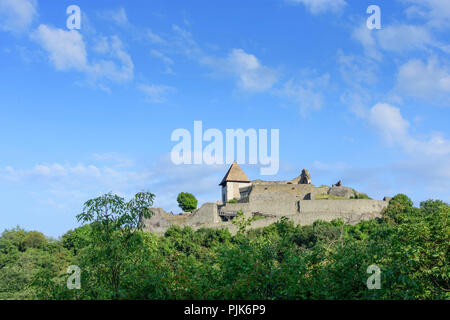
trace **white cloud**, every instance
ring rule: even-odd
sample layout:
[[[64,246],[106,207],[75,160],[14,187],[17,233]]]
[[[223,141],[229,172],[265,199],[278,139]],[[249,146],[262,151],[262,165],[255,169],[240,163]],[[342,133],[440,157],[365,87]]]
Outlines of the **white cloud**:
[[[203,52],[197,43],[193,38],[192,34],[188,31],[182,28],[177,25],[172,25],[172,29],[174,33],[174,37],[170,39],[169,46],[173,48],[174,50],[179,51],[191,59],[201,63],[202,58],[205,56]]]
[[[148,98],[150,102],[157,103],[162,103],[167,101],[167,96],[172,93],[176,91],[176,89],[172,87],[164,85],[151,85],[141,84],[137,86],[139,90],[145,93],[146,97]]]
[[[151,49],[151,54],[165,62],[168,65],[173,64],[173,60],[167,56],[166,52],[181,54],[198,63],[210,67],[215,75],[233,75],[237,80],[237,86],[244,91],[259,92],[269,90],[278,81],[278,72],[275,70],[262,64],[258,58],[253,54],[248,53],[243,50],[238,48],[232,49],[226,57],[217,57],[206,54],[194,39],[191,32],[177,25],[172,26],[173,35],[164,40],[157,35],[148,30],[150,39],[156,44],[160,44],[159,50],[155,49]]]
[[[404,142],[409,139],[408,133],[409,123],[408,121],[404,120],[400,112],[400,109],[392,106],[388,104],[379,103],[374,106],[370,109],[369,122],[377,129],[379,134],[391,145],[397,142]]]
[[[353,31],[352,36],[355,39],[360,42],[364,49],[366,55],[371,58],[376,60],[380,60],[382,57],[381,53],[379,52],[377,44],[372,31],[368,29],[366,25],[362,24],[357,28]]]
[[[263,91],[272,87],[277,80],[277,76],[275,71],[267,67],[262,65],[254,55],[246,53],[241,49],[233,49],[229,55],[227,60],[234,73],[238,75],[239,79],[239,86],[245,90],[256,91]]]
[[[278,95],[285,97],[291,100],[295,103],[299,105],[301,115],[306,116],[311,111],[316,111],[322,109],[324,105],[324,93],[329,85],[330,76],[328,73],[323,75],[299,81],[290,80],[285,83],[282,89],[277,92]]]
[[[408,95],[415,97],[440,101],[444,105],[450,105],[450,65],[441,64],[436,58],[431,58],[425,63],[417,59],[413,59],[402,65],[399,69],[397,77],[397,88],[402,92]]]
[[[81,34],[77,30],[68,31],[56,28],[50,27],[46,25],[40,25],[37,30],[33,33],[32,38],[39,42],[45,50],[49,53],[49,57],[57,70],[64,70],[75,69],[81,71],[85,71],[88,69],[87,62],[87,54],[84,41]]]
[[[442,132],[433,132],[420,139],[412,135],[409,130],[410,124],[407,120],[403,118],[400,112],[400,109],[385,103],[378,103],[370,109],[368,121],[382,138],[386,142],[391,146],[399,146],[409,153],[423,155],[446,155],[450,154],[450,140],[444,139]]]
[[[93,50],[97,53],[102,54],[106,54],[111,51],[110,46],[108,39],[108,37],[104,36],[99,36],[95,41],[95,43],[93,47]]]
[[[342,0],[285,0],[289,3],[298,4],[302,4],[313,14],[320,14],[326,12],[338,12],[342,11],[345,6],[347,5],[346,1]]]
[[[150,52],[151,55],[162,61],[165,66],[165,70],[164,73],[168,74],[172,74],[174,73],[171,66],[174,64],[174,61],[169,57],[162,52],[158,50],[154,49],[151,49]]]
[[[347,84],[346,88],[342,91],[340,98],[341,102],[348,106],[350,111],[359,117],[366,118],[368,110],[367,106],[370,105],[373,94],[372,88],[377,84],[378,80],[379,68],[378,64],[368,57],[363,55],[345,55],[342,50],[338,50],[337,61],[340,74],[343,81]]]
[[[407,8],[406,13],[411,17],[421,17],[426,19],[428,25],[434,28],[442,28],[444,29],[450,25],[450,2],[447,0],[402,0],[403,3],[411,4],[411,6]]]
[[[110,59],[108,60],[102,59],[92,64],[89,69],[89,74],[96,78],[106,78],[113,81],[120,82],[124,82],[131,81],[134,76],[134,65],[132,60],[129,54],[124,50],[122,41],[116,36],[111,36],[109,46],[110,47],[109,56],[116,59],[120,64],[117,63]]]
[[[384,50],[388,51],[401,52],[416,50],[422,50],[431,45],[432,47],[435,43],[430,32],[424,26],[406,25],[393,25],[391,26],[387,26],[381,30],[378,30],[376,33],[380,47]]]
[[[112,10],[107,12],[106,15],[109,16],[112,21],[119,25],[127,25],[128,23],[128,18],[125,9],[122,7],[116,10]]]
[[[176,36],[169,41],[170,47],[176,51],[180,52],[188,57],[201,64],[206,65],[213,69],[213,73],[223,75],[230,74],[237,78],[237,86],[244,91],[257,92],[265,91],[271,88],[275,84],[278,79],[278,73],[273,69],[262,64],[258,58],[254,55],[246,52],[242,49],[235,48],[224,58],[215,57],[205,54],[193,38],[191,33],[177,25],[173,25],[172,28]]]
[[[351,55],[345,55],[342,50],[338,50],[337,60],[340,73],[344,81],[349,84],[353,87],[361,87],[361,84],[372,85],[378,81],[377,77],[378,67],[372,60],[367,58],[363,56]]]
[[[382,30],[369,30],[364,23],[353,31],[352,37],[361,43],[367,56],[378,61],[382,59],[382,52],[392,52],[398,54],[405,54],[412,51],[423,50],[421,51],[428,50],[438,49],[445,53],[450,51],[449,46],[434,39],[432,30],[425,26],[419,25],[400,24],[383,26]]]
[[[37,14],[37,4],[36,0],[0,0],[0,30],[16,33],[22,32],[28,29],[29,25],[30,26]]]
[[[166,42],[165,40],[155,33],[153,32],[149,29],[146,33],[147,37],[149,38],[152,43],[158,44],[162,44]]]
[[[161,60],[166,64],[172,64],[174,63],[172,59],[167,56],[160,51],[155,49],[151,49],[150,52],[151,55]]]
[[[76,30],[65,30],[45,25],[40,25],[31,37],[45,49],[49,55],[49,59],[54,65],[56,69],[61,71],[74,70],[85,73],[90,80],[98,80],[102,78],[118,82],[125,82],[133,79],[134,71],[134,65],[130,55],[124,50],[122,41],[116,36],[106,37],[102,37],[100,42],[94,48],[95,52],[106,55],[108,59],[100,58],[95,61],[89,62],[85,42],[82,35]]]
[[[275,84],[278,79],[278,75],[276,71],[261,64],[259,60],[255,55],[247,53],[241,49],[233,49],[225,59],[221,58],[203,57],[202,62],[211,67],[217,72],[226,74],[229,73],[234,75],[237,79],[237,86],[243,90],[258,92],[265,91],[271,88]]]

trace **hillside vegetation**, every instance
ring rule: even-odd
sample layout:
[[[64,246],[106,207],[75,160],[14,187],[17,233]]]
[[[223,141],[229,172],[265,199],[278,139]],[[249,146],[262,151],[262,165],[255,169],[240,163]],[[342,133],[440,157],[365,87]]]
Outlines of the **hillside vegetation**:
[[[27,232],[20,228],[4,231],[0,238],[0,299],[450,299],[449,245],[450,241],[449,205],[439,200],[431,200],[421,203],[418,209],[405,194],[392,198],[381,219],[361,222],[354,226],[344,225],[339,219],[329,223],[318,221],[310,226],[295,226],[289,219],[283,219],[265,228],[247,231],[248,221],[241,221],[240,232],[233,236],[226,230],[202,229],[195,231],[188,227],[181,229],[173,226],[162,236],[139,231],[139,217],[152,202],[153,194],[142,194],[129,202],[112,195],[90,200],[78,218],[84,225],[68,232],[58,240],[48,239],[38,232]],[[69,290],[66,285],[69,275],[65,272],[70,264],[81,267],[81,290]],[[381,288],[369,290],[366,281],[372,275],[366,271],[371,264],[379,267]]]

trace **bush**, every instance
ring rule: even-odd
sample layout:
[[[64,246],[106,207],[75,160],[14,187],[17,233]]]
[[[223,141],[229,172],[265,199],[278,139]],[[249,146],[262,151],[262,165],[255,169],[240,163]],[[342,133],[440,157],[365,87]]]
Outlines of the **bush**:
[[[197,208],[197,200],[193,194],[185,192],[182,192],[178,195],[177,200],[178,204],[181,209],[185,212],[191,212]]]

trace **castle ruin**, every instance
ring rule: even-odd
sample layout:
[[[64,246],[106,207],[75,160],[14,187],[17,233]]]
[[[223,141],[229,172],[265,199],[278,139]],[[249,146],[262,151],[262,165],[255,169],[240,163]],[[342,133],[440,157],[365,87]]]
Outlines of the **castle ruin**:
[[[340,218],[347,224],[355,224],[363,220],[373,219],[380,216],[383,209],[388,205],[388,201],[367,199],[358,199],[358,192],[351,188],[343,186],[340,180],[336,185],[315,187],[312,183],[311,176],[305,168],[298,177],[288,181],[267,181],[257,180],[251,181],[235,161],[229,169],[219,185],[222,187],[222,200],[214,203],[205,203],[199,208],[190,213],[179,215],[168,213],[160,208],[152,208],[153,216],[149,219],[144,219],[144,230],[161,234],[165,232],[171,225],[189,226],[194,229],[205,228],[227,228],[234,234],[238,228],[230,222],[241,210],[246,218],[257,216],[262,217],[252,222],[251,228],[260,228],[271,224],[283,217],[293,220],[295,224],[308,225],[317,220],[329,221]]]

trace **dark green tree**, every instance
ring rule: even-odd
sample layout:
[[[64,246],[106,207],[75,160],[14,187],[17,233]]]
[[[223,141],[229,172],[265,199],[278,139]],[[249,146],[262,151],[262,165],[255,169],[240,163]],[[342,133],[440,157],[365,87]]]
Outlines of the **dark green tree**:
[[[185,212],[191,212],[197,208],[197,204],[198,202],[194,195],[190,193],[184,192],[182,192],[178,195],[177,200],[178,204],[181,209]]]

